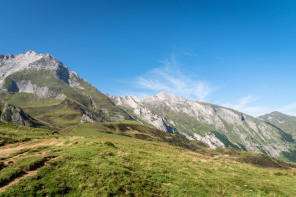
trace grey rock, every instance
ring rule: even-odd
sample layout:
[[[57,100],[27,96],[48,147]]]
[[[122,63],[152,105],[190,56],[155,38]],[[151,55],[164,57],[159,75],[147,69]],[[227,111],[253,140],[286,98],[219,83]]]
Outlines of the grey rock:
[[[32,119],[31,117],[24,113],[24,112],[21,108],[17,107],[16,107],[12,105],[7,104],[5,101],[1,100],[0,103],[3,109],[2,110],[0,115],[0,119],[1,121],[10,122],[17,125],[24,126],[28,126],[27,121],[31,121]]]
[[[13,79],[11,82],[11,86],[8,87],[8,91],[12,92],[16,92],[31,93],[36,95],[41,98],[56,98],[60,93],[60,89],[52,90],[45,86],[42,87],[35,84],[32,84],[31,80],[23,80]]]

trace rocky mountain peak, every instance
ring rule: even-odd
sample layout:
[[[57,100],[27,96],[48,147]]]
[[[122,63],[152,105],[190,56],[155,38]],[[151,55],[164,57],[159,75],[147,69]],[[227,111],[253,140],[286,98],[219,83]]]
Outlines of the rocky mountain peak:
[[[273,120],[274,119],[278,119],[286,116],[288,116],[282,113],[277,111],[273,111],[273,112],[257,117],[262,120],[269,121]]]
[[[48,54],[38,54],[34,51],[30,50],[22,54],[12,55],[13,54],[4,55],[0,55],[0,89],[3,88],[4,82],[7,77],[12,74],[24,71],[34,71],[45,70],[51,72],[55,74],[56,78],[66,83],[71,86],[79,86],[78,77],[76,73],[69,70],[61,61],[54,57]]]
[[[31,50],[28,51],[23,54],[28,55],[37,55],[37,53],[35,51]]]
[[[151,97],[149,97],[143,100],[147,102],[152,101],[165,101],[170,103],[174,103],[187,101],[187,99],[185,99],[185,98],[181,96],[178,96],[162,91],[157,94]]]
[[[274,111],[269,114],[271,115],[285,115],[283,113],[276,111]]]

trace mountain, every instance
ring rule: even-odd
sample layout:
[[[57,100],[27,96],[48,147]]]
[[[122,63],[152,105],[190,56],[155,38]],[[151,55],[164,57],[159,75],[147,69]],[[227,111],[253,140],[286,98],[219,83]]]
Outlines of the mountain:
[[[263,115],[259,117],[258,118],[267,122],[279,128],[287,133],[291,135],[295,138],[296,136],[296,117],[294,116],[290,116],[276,111],[271,113]]]
[[[276,111],[271,113],[263,115],[259,117],[258,118],[265,121],[267,124],[271,125],[276,128],[292,136],[293,136],[294,139],[296,139],[296,117],[294,116],[290,116]],[[289,161],[296,162],[296,145],[295,147],[291,149],[288,151],[283,152],[284,158],[287,158]]]
[[[126,98],[109,96],[113,103],[130,114],[135,120],[152,125],[161,130],[172,133],[176,133],[192,140],[200,140],[208,145],[212,148],[219,147],[232,147],[252,152],[263,153],[273,157],[280,158],[284,157],[282,153],[294,150],[295,142],[291,135],[264,121],[234,110],[216,105],[198,101],[192,101],[188,100],[183,97],[177,96],[164,92],[158,94],[144,99],[140,99],[136,97],[126,96]]]
[[[11,105],[22,108],[25,113],[46,125],[58,129],[86,122],[103,121],[101,122],[112,121],[119,121],[131,118],[124,112],[114,105],[107,97],[86,81],[78,76],[75,72],[71,71],[58,59],[48,54],[38,54],[33,51],[29,51],[23,54],[13,55],[0,55],[0,98]]]

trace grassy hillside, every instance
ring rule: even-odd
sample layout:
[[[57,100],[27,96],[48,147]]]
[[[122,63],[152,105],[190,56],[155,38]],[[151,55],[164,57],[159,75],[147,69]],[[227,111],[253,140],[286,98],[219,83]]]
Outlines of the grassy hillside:
[[[296,196],[296,172],[292,164],[281,162],[262,155],[230,149],[211,150],[199,144],[193,144],[196,150],[180,145],[174,146],[171,140],[174,136],[158,130],[133,122],[123,122],[121,123],[95,123],[82,125],[63,130],[63,135],[53,135],[45,130],[40,130],[40,135],[36,135],[36,139],[11,147],[7,146],[0,148],[2,156],[0,160],[0,196]],[[13,127],[6,125],[10,132],[20,133],[20,136],[36,134],[37,130],[25,127]],[[137,139],[139,133],[149,136],[147,140]],[[278,164],[273,166],[263,165],[269,163]],[[26,133],[21,128],[27,129]]]
[[[38,128],[34,128],[22,126],[18,126],[10,123],[0,121],[0,147],[7,144],[21,143],[24,142],[39,139],[43,139],[54,136],[56,132],[54,131]]]
[[[149,141],[160,142],[166,142],[172,145],[182,147],[194,151],[204,151],[207,146],[203,143],[199,141],[191,141],[185,138],[175,134],[170,134],[166,132],[157,129],[151,126],[144,125],[135,121],[126,120],[121,122],[101,123],[95,122],[97,123],[90,123],[78,125],[71,127],[65,129],[59,132],[65,135],[76,136],[97,136],[103,133],[110,134],[121,135],[138,139],[141,139]]]
[[[20,107],[29,115],[39,120],[59,129],[78,124],[80,121],[83,114],[92,114],[92,116],[96,116],[97,121],[119,121],[125,119],[130,119],[129,115],[118,108],[103,94],[94,87],[82,79],[79,79],[80,87],[72,87],[62,81],[57,79],[54,74],[48,71],[40,71],[19,72],[9,75],[5,80],[5,88],[10,89],[13,80],[30,80],[32,84],[35,84],[41,87],[47,87],[52,92],[59,92],[57,93],[64,96],[67,98],[56,98],[50,97],[41,98],[31,93],[15,92],[7,91],[9,92],[0,92],[0,97],[10,104]]]
[[[249,163],[257,166],[266,167],[276,167],[283,168],[296,167],[296,164],[291,163],[287,163],[274,158],[269,157],[263,154],[254,153],[242,151],[231,147],[225,148],[209,149],[208,146],[200,141],[190,140],[175,134],[171,134],[154,128],[150,126],[144,125],[135,121],[121,121],[123,122],[101,123],[93,123],[83,124],[67,128],[61,131],[62,135],[79,136],[99,136],[103,133],[119,135],[140,139],[157,142],[165,142],[171,145],[184,148],[192,151],[200,153],[204,155],[213,156],[217,156],[221,154],[226,155],[232,160],[245,163]]]

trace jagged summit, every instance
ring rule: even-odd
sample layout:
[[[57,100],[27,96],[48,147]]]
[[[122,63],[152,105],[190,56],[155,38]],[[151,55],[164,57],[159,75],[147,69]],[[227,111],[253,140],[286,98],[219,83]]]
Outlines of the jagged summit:
[[[141,99],[135,96],[129,96],[121,97],[117,97],[106,94],[105,95],[111,99],[114,103],[118,104],[129,103],[130,106],[131,104],[135,106],[138,103],[145,102],[143,103],[158,102],[164,102],[173,103],[184,102],[188,101],[187,99],[181,96],[177,96],[166,92],[164,91],[162,91],[157,94],[153,96],[144,98],[145,99]]]
[[[176,102],[183,101],[187,101],[187,99],[185,99],[185,98],[181,96],[178,96],[162,91],[156,95],[160,100],[163,100]]]
[[[284,114],[278,111],[274,111],[268,114],[271,115],[281,115]]]
[[[23,54],[37,54],[35,51],[31,50],[28,51]]]
[[[289,117],[289,115],[287,115],[278,111],[274,111],[270,113],[268,113],[266,114],[258,117],[259,119],[264,120],[280,119],[282,119],[284,117]]]
[[[79,87],[78,78],[76,73],[69,70],[61,61],[54,57],[48,54],[38,54],[34,51],[31,50],[21,54],[14,55],[10,54],[4,55],[0,55],[0,89],[5,89],[4,87],[5,79],[9,76],[16,73],[27,71],[36,71],[43,70],[48,71],[55,74],[55,77],[66,83],[71,86],[75,87],[75,86]]]
[[[170,103],[174,103],[187,101],[187,99],[181,96],[177,96],[166,92],[164,91],[162,91],[157,94],[153,96],[143,99],[143,101],[149,102],[154,101],[158,102],[161,101],[165,101]]]

